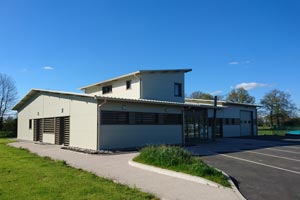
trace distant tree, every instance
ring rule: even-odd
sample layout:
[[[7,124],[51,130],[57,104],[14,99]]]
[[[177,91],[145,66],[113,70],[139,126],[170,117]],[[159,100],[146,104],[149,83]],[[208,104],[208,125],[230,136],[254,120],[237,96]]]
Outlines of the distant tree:
[[[300,127],[300,118],[299,117],[295,117],[295,118],[288,119],[287,121],[283,122],[284,127],[285,126],[296,127]]]
[[[275,126],[274,125],[274,119],[278,128],[279,126],[280,128],[281,123],[286,120],[290,118],[295,117],[297,109],[295,104],[293,103],[291,99],[291,95],[283,91],[282,91],[275,89],[269,92],[262,98],[260,103],[263,105],[263,109],[266,113],[271,127]]]
[[[245,103],[254,104],[255,102],[255,97],[249,95],[248,91],[243,88],[239,88],[235,89],[231,90],[231,91],[227,96],[226,100],[228,101],[240,103]]]
[[[205,93],[200,91],[197,91],[193,92],[190,96],[190,98],[198,99],[213,100],[214,98],[214,96],[208,93]]]
[[[17,90],[15,84],[15,83],[8,75],[0,73],[0,130],[4,129],[3,128],[4,117],[11,109],[14,104],[15,104],[17,96]]]
[[[190,96],[190,98],[197,99],[212,100],[214,100],[214,96],[208,93],[203,92],[199,91],[197,91],[193,92]],[[223,97],[221,96],[217,96],[218,100],[222,100]]]

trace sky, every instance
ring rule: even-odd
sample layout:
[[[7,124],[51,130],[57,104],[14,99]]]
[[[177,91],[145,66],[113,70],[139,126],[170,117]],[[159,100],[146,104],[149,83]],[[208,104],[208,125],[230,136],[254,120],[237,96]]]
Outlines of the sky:
[[[185,93],[190,94],[194,91],[200,91],[216,95],[226,95],[232,89],[243,86],[255,98],[257,103],[268,92],[273,89],[277,89],[290,93],[294,102],[300,108],[300,1],[296,0],[185,0],[180,1],[170,0],[0,0],[0,73],[5,73],[15,80],[20,99],[33,88],[78,92],[80,87],[139,70],[160,69],[172,69],[191,68],[192,72],[186,73]]]

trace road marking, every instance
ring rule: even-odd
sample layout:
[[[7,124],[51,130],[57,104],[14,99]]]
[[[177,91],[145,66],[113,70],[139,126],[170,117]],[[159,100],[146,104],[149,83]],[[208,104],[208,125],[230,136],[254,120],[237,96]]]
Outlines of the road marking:
[[[245,152],[251,153],[263,155],[273,157],[284,159],[294,161],[300,162],[300,160],[296,159],[290,158],[279,156],[274,155],[270,154],[263,153],[252,151],[247,151]]]
[[[283,147],[295,149],[300,149],[300,147],[290,146],[283,146]]]
[[[233,158],[234,159],[243,161],[252,163],[254,164],[261,165],[263,166],[272,168],[284,171],[297,174],[300,175],[300,172],[286,169],[284,168],[274,166],[262,163],[249,160],[245,159],[232,156],[224,154],[218,154],[225,157]]]
[[[300,154],[300,152],[296,152],[287,150],[278,149],[270,148],[266,148],[266,149],[278,151],[291,153],[298,154]]]

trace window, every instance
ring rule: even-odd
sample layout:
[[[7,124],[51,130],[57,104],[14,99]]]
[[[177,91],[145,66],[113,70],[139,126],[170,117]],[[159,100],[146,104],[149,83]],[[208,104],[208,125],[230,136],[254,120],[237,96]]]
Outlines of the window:
[[[32,129],[32,119],[29,119],[29,129]]]
[[[131,80],[127,80],[126,83],[126,87],[127,91],[129,89],[131,89]]]
[[[177,124],[179,125],[183,123],[182,119],[182,115],[180,114],[163,114],[163,124],[171,125],[175,125]]]
[[[125,112],[111,111],[101,111],[101,124],[105,125],[114,124],[129,124],[129,112]]]
[[[44,118],[43,121],[43,133],[49,133],[54,134],[54,119],[56,118]]]
[[[174,96],[179,97],[183,96],[182,95],[182,84],[180,83],[174,83]]]
[[[102,94],[111,93],[112,91],[112,85],[108,85],[110,86],[106,86],[102,87]]]
[[[158,124],[158,114],[156,113],[146,113],[139,112],[135,113],[135,124],[149,124],[147,125],[153,124],[151,125],[155,124]]]

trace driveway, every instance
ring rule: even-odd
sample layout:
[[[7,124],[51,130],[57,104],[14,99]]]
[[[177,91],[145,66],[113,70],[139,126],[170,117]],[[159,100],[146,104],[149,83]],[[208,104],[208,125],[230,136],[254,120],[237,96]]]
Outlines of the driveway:
[[[186,148],[196,155],[202,155],[201,157],[206,163],[222,170],[234,178],[242,194],[249,200],[267,200],[282,199],[287,200],[300,199],[300,192],[299,188],[300,182],[300,142],[299,138],[291,137],[292,138],[276,137],[260,137],[262,138],[248,139],[218,139],[217,142],[209,144],[202,144],[198,146]]]
[[[77,168],[92,172],[100,176],[108,178],[120,183],[128,185],[132,187],[136,187],[146,192],[151,193],[164,200],[194,200],[198,199],[213,200],[238,200],[239,198],[238,194],[232,189],[221,187],[219,188],[193,182],[153,172],[143,170],[129,165],[128,161],[137,155],[137,153],[128,153],[109,155],[93,155],[60,149],[60,146],[54,145],[42,145],[27,141],[21,141],[14,143],[10,143],[11,146],[25,148],[41,156],[48,156],[54,159],[61,160],[65,160],[67,164]]]

